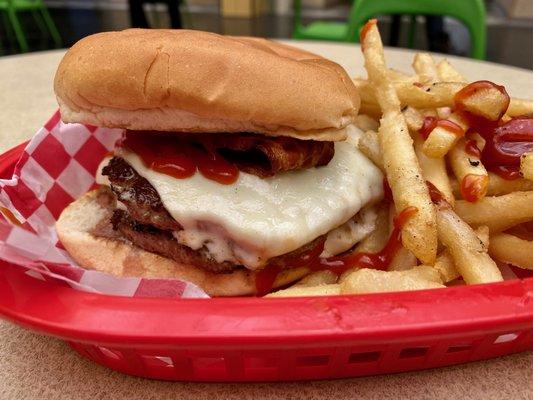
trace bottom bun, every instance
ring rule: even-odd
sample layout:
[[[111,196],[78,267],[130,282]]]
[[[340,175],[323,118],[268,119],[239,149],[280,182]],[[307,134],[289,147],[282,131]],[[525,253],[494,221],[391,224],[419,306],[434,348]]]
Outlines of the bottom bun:
[[[56,223],[56,228],[59,239],[74,260],[85,268],[99,271],[122,277],[161,278],[184,280],[195,284],[203,289],[209,296],[233,296],[252,295],[256,293],[256,272],[241,268],[229,273],[217,274],[192,265],[182,264],[175,261],[144,250],[123,239],[102,237],[92,234],[96,227],[108,223],[113,213],[114,205],[108,202],[99,201],[100,189],[89,192],[65,208]],[[292,268],[279,272],[272,289],[287,285],[305,276],[309,271],[305,268]]]

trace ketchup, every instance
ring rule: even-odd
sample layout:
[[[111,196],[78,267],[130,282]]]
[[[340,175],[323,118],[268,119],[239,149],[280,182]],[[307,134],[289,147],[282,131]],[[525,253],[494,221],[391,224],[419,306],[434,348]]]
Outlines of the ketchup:
[[[401,246],[401,232],[406,223],[419,211],[414,207],[407,207],[394,218],[394,228],[385,247],[380,251],[376,253],[365,253],[367,252],[352,253],[342,256],[335,256],[327,258],[319,258],[317,262],[308,266],[312,270],[322,270],[327,269],[338,274],[340,274],[356,266],[364,268],[369,268],[381,270],[386,270],[397,252]]]
[[[508,180],[519,179],[520,156],[525,153],[533,151],[533,117],[516,117],[505,123],[501,119],[507,108],[510,100],[505,88],[488,81],[479,81],[468,85],[458,92],[454,98],[456,110],[467,120],[471,131],[477,132],[485,139],[486,143],[481,154],[481,160],[486,169]],[[504,107],[497,121],[492,121],[481,116],[470,113],[465,110],[465,105],[468,98],[480,90],[495,88],[507,97],[507,107]]]
[[[476,202],[483,197],[486,193],[488,185],[488,179],[489,179],[487,175],[468,174],[462,179],[460,187],[461,194],[463,199],[473,203]]]
[[[501,86],[489,81],[483,80],[469,84],[455,94],[454,100],[455,106],[457,110],[465,110],[466,106],[466,102],[470,97],[474,95],[481,90],[494,89],[498,90],[502,94],[506,97],[506,106],[503,108],[501,113],[496,120],[501,119],[508,107],[510,100],[510,98],[506,91],[504,86]]]
[[[514,118],[505,123],[498,121],[495,122],[466,114],[472,130],[481,134],[486,141],[485,147],[481,153],[481,160],[486,169],[495,173],[505,179],[510,180],[519,178],[520,156],[525,153],[533,151],[533,117],[520,117]]]
[[[438,119],[434,117],[429,116],[424,118],[422,127],[418,130],[423,139],[426,140],[431,132],[432,132],[437,125]]]
[[[373,26],[377,24],[377,20],[375,19],[370,19],[364,26],[361,31],[360,34],[360,41],[363,47],[363,51],[364,49],[364,43],[366,36],[372,27]]]
[[[519,166],[520,162],[520,156],[525,153],[533,151],[533,117],[520,117],[512,119],[488,132],[486,131],[482,133],[487,142],[482,154],[484,163],[489,166]]]
[[[321,240],[319,240],[317,244],[307,252],[292,257],[284,258],[283,263],[277,263],[275,262],[268,265],[256,274],[256,280],[255,284],[256,288],[256,294],[259,296],[264,296],[270,292],[278,275],[282,270],[284,264],[294,268],[300,267],[304,267],[318,259],[323,251],[325,242],[325,237]]]
[[[329,270],[339,275],[348,270],[354,267],[369,268],[382,270],[386,270],[397,252],[401,246],[401,230],[410,219],[417,213],[418,209],[414,207],[407,207],[394,218],[394,228],[385,247],[380,251],[376,253],[368,253],[364,252],[354,253],[350,253],[340,256],[335,256],[327,258],[320,258],[324,245],[325,240],[321,242],[308,252],[293,259],[286,260],[282,263],[291,267],[305,267],[313,271]],[[277,264],[271,264],[256,274],[256,293],[260,296],[267,294],[272,288],[274,282],[282,267]]]
[[[269,293],[272,289],[275,281],[278,275],[282,269],[282,265],[268,265],[263,269],[258,272],[255,279],[256,293],[257,296],[264,296]]]
[[[192,176],[198,171],[206,178],[222,184],[232,184],[238,179],[239,173],[238,168],[221,157],[215,149],[208,149],[197,143],[170,134],[160,133],[147,135],[141,132],[127,131],[121,145],[136,153],[147,167],[155,171],[166,174],[178,179],[184,179]]]
[[[465,133],[463,129],[456,123],[445,119],[442,119],[437,122],[437,127],[440,127],[457,136],[460,137],[464,136]]]
[[[434,117],[429,116],[424,118],[423,124],[419,131],[420,135],[426,140],[432,131],[437,127],[441,127],[449,132],[454,134],[459,137],[463,136],[465,132],[460,126],[453,122],[445,119],[438,119]]]
[[[492,166],[488,168],[491,172],[493,172],[498,175],[502,178],[508,180],[515,180],[519,178],[520,178],[520,167],[518,166],[509,166],[502,165],[498,166]]]
[[[434,204],[443,204],[447,203],[442,193],[432,182],[426,180],[426,184],[428,188],[429,194],[431,199]]]
[[[477,158],[481,158],[481,152],[479,149],[475,140],[468,140],[465,145],[465,152],[470,155]]]

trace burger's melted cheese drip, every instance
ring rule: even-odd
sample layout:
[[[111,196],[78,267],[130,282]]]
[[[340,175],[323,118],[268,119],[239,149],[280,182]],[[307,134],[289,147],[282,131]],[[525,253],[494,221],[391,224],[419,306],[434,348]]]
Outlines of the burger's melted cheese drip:
[[[139,156],[124,149],[120,155],[157,190],[164,206],[175,220],[183,227],[183,231],[175,232],[176,239],[181,243],[195,249],[206,247],[217,262],[228,261],[244,265],[251,269],[262,268],[270,258],[290,252],[333,230],[348,221],[365,205],[382,197],[382,173],[355,147],[360,131],[353,127],[346,141],[335,143],[335,155],[328,165],[316,168],[281,173],[264,180],[254,175],[241,172],[237,181],[231,185],[223,185],[207,179],[198,173],[187,179],[177,179],[145,167]]]

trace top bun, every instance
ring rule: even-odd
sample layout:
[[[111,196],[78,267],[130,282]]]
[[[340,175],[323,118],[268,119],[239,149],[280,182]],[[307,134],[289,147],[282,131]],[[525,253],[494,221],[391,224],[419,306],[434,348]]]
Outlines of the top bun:
[[[357,116],[360,100],[355,87],[341,66],[314,54],[289,46],[259,38],[221,36],[217,34],[190,30],[157,30],[129,29],[124,31],[99,33],[80,40],[66,54],[60,64],[55,77],[54,87],[64,121],[130,129],[193,132],[254,132],[277,136],[291,136],[303,139],[340,140],[345,136],[344,130]]]

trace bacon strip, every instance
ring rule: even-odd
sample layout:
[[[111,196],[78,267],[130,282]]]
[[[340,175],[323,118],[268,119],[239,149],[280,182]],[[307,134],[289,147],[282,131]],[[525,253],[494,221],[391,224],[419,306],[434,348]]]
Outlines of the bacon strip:
[[[214,148],[225,158],[236,165],[241,171],[256,175],[263,178],[272,176],[280,172],[322,166],[328,164],[334,155],[334,142],[303,140],[287,137],[267,137],[250,134],[229,134],[224,136],[214,135],[208,137],[199,135],[195,140],[199,140],[204,146]]]
[[[270,137],[248,133],[189,134],[181,133],[177,134],[164,132],[146,132],[128,131],[128,140],[134,140],[139,145],[155,151],[185,144],[195,143],[207,150],[213,152],[217,152],[228,161],[244,172],[256,175],[262,178],[270,177],[280,172],[309,168],[327,165],[334,156],[334,142],[309,140],[304,140],[288,137]]]

